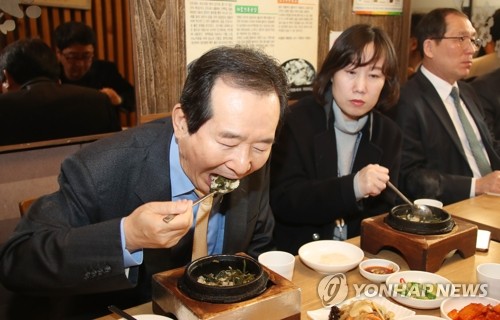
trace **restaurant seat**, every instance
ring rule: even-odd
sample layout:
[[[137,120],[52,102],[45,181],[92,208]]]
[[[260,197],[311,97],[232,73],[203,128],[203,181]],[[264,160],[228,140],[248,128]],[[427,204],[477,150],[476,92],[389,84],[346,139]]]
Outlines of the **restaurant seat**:
[[[26,199],[19,202],[19,209],[21,218],[23,216],[24,216],[25,212],[26,214],[28,210],[32,203],[38,199],[36,198],[32,198],[30,199]]]

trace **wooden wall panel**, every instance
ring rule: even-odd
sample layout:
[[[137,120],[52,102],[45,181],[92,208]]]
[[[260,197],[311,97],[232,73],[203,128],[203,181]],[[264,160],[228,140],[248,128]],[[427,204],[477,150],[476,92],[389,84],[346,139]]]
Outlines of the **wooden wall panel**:
[[[133,25],[132,30],[135,54],[134,58],[136,74],[136,87],[139,122],[143,122],[143,118],[149,118],[151,114],[170,112],[177,102],[181,92],[186,73],[185,36],[185,11],[184,0],[172,0],[168,1],[154,0],[130,0],[131,13]],[[393,41],[400,58],[401,73],[401,81],[406,80],[406,73],[409,32],[410,8],[411,0],[404,0],[404,11],[402,15],[396,16],[378,16],[356,15],[352,14],[352,1],[338,0],[319,0],[319,34],[318,57],[319,65],[324,60],[329,50],[328,45],[329,32],[343,30],[355,23],[367,23],[379,26],[387,32]]]
[[[135,84],[134,71],[132,54],[130,12],[128,5],[128,0],[92,0],[92,6],[91,10],[84,10],[41,6],[42,10],[41,16],[37,19],[31,19],[26,16],[20,19],[14,18],[16,25],[16,30],[7,33],[7,35],[0,33],[0,49],[6,45],[18,39],[29,37],[38,37],[42,39],[50,46],[54,47],[52,32],[60,24],[67,21],[80,21],[85,23],[93,28],[96,34],[97,41],[96,50],[96,58],[103,59],[115,62],[120,72],[130,83]],[[11,18],[7,14],[1,19]]]
[[[136,80],[136,99],[139,122],[142,122],[141,117],[145,115],[162,113],[171,111],[178,100],[186,74],[185,40],[184,5],[184,0],[159,1],[155,0],[130,0],[131,15],[133,24],[132,28],[134,48],[134,57]]]
[[[409,32],[410,10],[411,0],[405,0],[403,1],[404,9],[402,15],[394,16],[379,16],[357,15],[352,13],[352,1],[340,1],[320,0],[319,19],[318,68],[319,69],[322,61],[326,58],[329,48],[329,34],[330,30],[337,31],[341,31],[354,24],[359,23],[367,23],[381,28],[386,31],[391,38],[400,60],[400,76],[402,81],[406,80],[408,60],[408,46]]]

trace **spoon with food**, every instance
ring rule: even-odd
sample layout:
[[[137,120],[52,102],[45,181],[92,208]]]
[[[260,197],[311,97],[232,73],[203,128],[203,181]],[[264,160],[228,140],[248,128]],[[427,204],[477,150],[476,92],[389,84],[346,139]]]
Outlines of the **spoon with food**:
[[[411,212],[409,213],[418,219],[418,222],[423,222],[431,218],[432,218],[433,214],[431,210],[428,206],[416,204],[412,202],[397,188],[389,181],[388,180],[387,185],[387,186],[393,190],[398,196],[408,204],[411,206]]]
[[[221,176],[211,175],[211,182],[210,189],[209,193],[204,196],[193,202],[193,207],[201,202],[207,198],[215,195],[216,194],[225,194],[231,192],[236,189],[239,185],[240,181],[237,179],[231,179]],[[169,214],[163,218],[164,223],[169,223],[177,215],[173,214]]]

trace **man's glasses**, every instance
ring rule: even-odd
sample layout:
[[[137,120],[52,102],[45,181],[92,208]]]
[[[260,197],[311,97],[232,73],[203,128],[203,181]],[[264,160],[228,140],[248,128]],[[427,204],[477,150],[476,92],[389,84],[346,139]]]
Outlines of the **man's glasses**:
[[[85,53],[81,54],[69,53],[62,53],[62,54],[67,61],[71,63],[80,61],[89,62],[93,59],[94,55],[93,53]]]
[[[466,45],[472,44],[475,50],[479,50],[479,49],[482,45],[482,40],[478,38],[475,38],[467,36],[458,36],[448,37],[442,36],[444,37],[436,37],[430,38],[436,40],[449,39],[458,41],[459,44],[461,48],[465,48]]]

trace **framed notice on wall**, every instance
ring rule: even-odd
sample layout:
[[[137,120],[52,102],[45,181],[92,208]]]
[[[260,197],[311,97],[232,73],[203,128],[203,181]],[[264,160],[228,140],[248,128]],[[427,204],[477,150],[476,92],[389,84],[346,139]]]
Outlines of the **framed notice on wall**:
[[[60,7],[67,8],[90,10],[91,8],[91,0],[33,0],[32,4],[42,6]]]
[[[186,0],[185,4],[186,38],[186,58],[188,65],[205,52],[217,46],[224,45],[230,46],[239,44],[257,48],[276,58],[282,65],[287,74],[291,88],[291,99],[299,98],[303,94],[312,91],[312,83],[316,73],[318,50],[318,18],[319,0]]]

